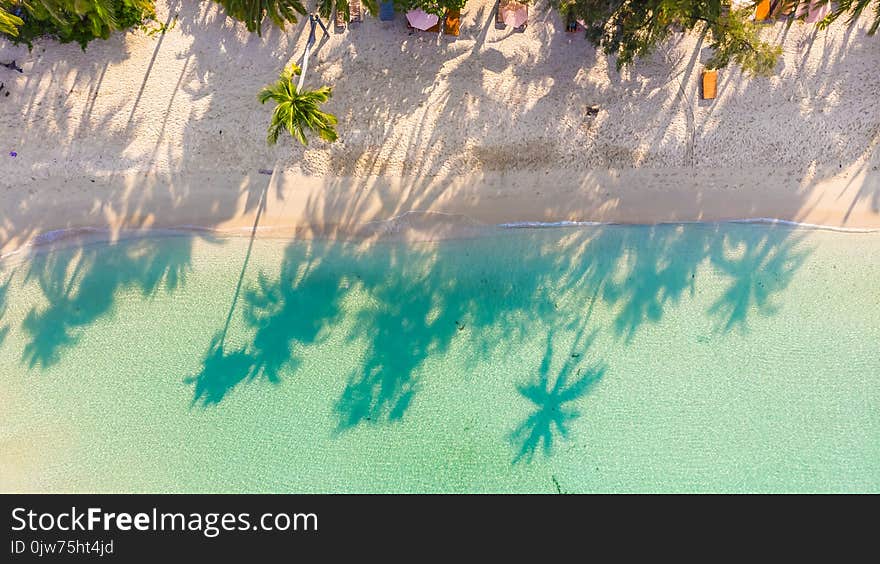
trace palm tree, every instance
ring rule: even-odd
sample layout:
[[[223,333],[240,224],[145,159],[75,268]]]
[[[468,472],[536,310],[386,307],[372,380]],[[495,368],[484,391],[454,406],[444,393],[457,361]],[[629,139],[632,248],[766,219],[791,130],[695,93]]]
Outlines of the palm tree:
[[[0,33],[9,35],[15,38],[18,34],[18,26],[23,25],[23,21],[16,15],[6,10],[7,6],[4,3],[0,2]]]
[[[297,14],[306,14],[306,10],[301,0],[215,0],[223,6],[229,16],[245,23],[248,30],[252,32],[256,31],[260,35],[263,20],[268,16],[274,24],[283,29],[286,23],[296,24],[298,20]]]
[[[850,14],[847,23],[851,25],[872,3],[873,19],[867,33],[873,36],[880,28],[880,0],[839,0],[836,7],[829,16],[819,22],[820,29],[828,25],[844,14]]]
[[[310,16],[311,30],[303,58],[303,69],[293,63],[282,72],[279,80],[263,89],[259,94],[260,102],[274,101],[276,105],[268,131],[267,141],[271,145],[276,143],[282,131],[286,129],[294,138],[304,145],[309,145],[305,132],[310,131],[326,141],[332,142],[337,139],[336,125],[338,121],[334,115],[320,110],[320,105],[326,103],[332,95],[332,87],[324,86],[315,90],[303,90],[304,79],[312,46],[315,40],[315,27],[319,22],[316,16]],[[299,76],[298,84],[294,85],[295,76]]]
[[[332,142],[337,139],[336,125],[338,120],[334,115],[322,111],[318,108],[332,96],[332,90],[328,85],[315,90],[300,90],[294,83],[294,77],[302,74],[299,66],[293,63],[282,72],[279,81],[263,89],[258,96],[261,104],[271,100],[277,103],[268,131],[267,142],[274,145],[284,129],[304,145],[308,145],[306,131],[311,131],[326,141]]]

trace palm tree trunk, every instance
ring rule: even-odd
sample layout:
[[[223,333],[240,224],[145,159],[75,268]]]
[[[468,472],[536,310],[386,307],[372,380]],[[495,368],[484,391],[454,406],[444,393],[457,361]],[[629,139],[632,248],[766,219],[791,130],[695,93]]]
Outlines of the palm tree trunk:
[[[315,42],[315,33],[317,21],[317,17],[313,15],[310,15],[310,32],[303,57],[303,63],[300,68],[302,68],[297,88],[297,92],[301,92],[303,86],[306,73],[308,66],[308,61],[311,53],[311,49]]]

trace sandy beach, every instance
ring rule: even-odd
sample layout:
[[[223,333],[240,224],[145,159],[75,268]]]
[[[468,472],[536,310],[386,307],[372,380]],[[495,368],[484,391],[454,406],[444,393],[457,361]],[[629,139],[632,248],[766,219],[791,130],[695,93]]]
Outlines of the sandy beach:
[[[772,78],[748,78],[732,67],[719,73],[719,97],[710,102],[699,99],[699,73],[710,54],[698,35],[677,35],[651,57],[620,73],[579,34],[564,33],[557,15],[539,0],[524,33],[494,27],[494,2],[470,0],[464,11],[460,38],[408,32],[401,14],[394,22],[367,21],[321,40],[310,65],[307,86],[334,85],[334,96],[327,108],[339,117],[340,142],[299,147],[288,141],[267,147],[264,133],[272,109],[258,104],[256,94],[285,64],[300,57],[306,39],[303,22],[284,31],[267,26],[261,38],[232,23],[214,4],[158,0],[158,21],[175,25],[167,34],[150,37],[143,30],[92,43],[87,50],[46,40],[29,49],[0,42],[0,60],[16,59],[25,73],[0,72],[11,96],[0,98],[0,253],[8,252],[49,231],[90,227],[118,230],[184,226],[230,229],[259,225],[277,232],[327,235],[354,232],[366,223],[387,220],[412,212],[434,212],[481,224],[567,220],[642,223],[767,218],[851,228],[880,228],[880,113],[878,109],[880,41],[866,35],[867,19],[850,28],[840,22],[824,32],[800,23],[767,25],[766,35],[781,40],[785,53]]]

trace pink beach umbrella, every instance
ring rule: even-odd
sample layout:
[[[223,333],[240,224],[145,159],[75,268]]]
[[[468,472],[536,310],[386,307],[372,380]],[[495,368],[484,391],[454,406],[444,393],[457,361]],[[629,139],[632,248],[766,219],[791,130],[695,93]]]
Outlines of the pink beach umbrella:
[[[437,24],[439,20],[438,16],[434,14],[429,14],[420,9],[416,9],[407,12],[406,17],[411,26],[420,30],[427,30]]]
[[[809,3],[808,17],[804,20],[808,23],[815,23],[825,18],[831,11],[831,1],[820,1],[822,0]]]
[[[502,19],[507,26],[518,28],[527,22],[528,16],[528,9],[526,5],[515,2],[502,3],[500,8]]]
[[[803,18],[806,23],[816,23],[828,15],[832,8],[830,0],[801,0],[798,4],[795,14],[795,18]]]

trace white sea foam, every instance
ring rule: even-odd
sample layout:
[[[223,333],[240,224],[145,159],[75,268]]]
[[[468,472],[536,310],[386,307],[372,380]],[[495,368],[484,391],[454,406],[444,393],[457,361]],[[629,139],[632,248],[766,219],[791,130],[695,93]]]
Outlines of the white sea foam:
[[[795,221],[772,218],[748,218],[744,219],[730,220],[729,223],[758,224],[776,224],[811,229],[848,233],[876,233],[880,232],[880,228],[858,228],[837,226],[799,222]]]
[[[413,219],[421,217],[439,217],[459,220],[451,222],[460,227],[474,228],[479,227],[509,229],[534,229],[615,226],[643,226],[651,224],[634,224],[614,222],[586,221],[527,221],[507,222],[494,225],[483,225],[463,215],[438,212],[409,211],[388,219],[366,222],[360,226],[374,233],[378,231],[396,235],[402,229],[417,228],[417,222],[413,224]],[[242,236],[254,233],[279,233],[279,226],[245,226],[230,228],[220,228],[190,224],[176,226],[118,231],[114,240],[121,240],[139,237],[178,236],[194,233],[205,233],[232,236]],[[81,238],[96,240],[102,236],[110,237],[112,231],[108,228],[86,227],[69,228],[43,232],[24,245],[14,250],[0,254],[0,261],[26,252],[62,244],[66,241]],[[773,218],[762,218],[735,219],[715,222],[690,221],[661,222],[655,225],[695,225],[750,224],[780,225],[796,228],[860,234],[880,233],[880,228],[858,228],[809,223]]]
[[[745,218],[719,221],[687,221],[659,222],[655,224],[622,223],[618,222],[576,221],[556,221],[552,222],[530,221],[513,222],[497,224],[497,227],[508,229],[545,228],[564,227],[623,226],[668,225],[715,225],[732,223],[733,224],[756,224],[781,225],[799,228],[847,233],[880,233],[880,228],[856,228],[800,222],[773,218]]]
[[[611,222],[581,221],[559,221],[551,222],[529,221],[522,221],[518,222],[513,222],[498,224],[497,227],[504,228],[514,228],[518,229],[527,228],[542,228],[565,227],[592,226],[615,225],[615,223]]]

